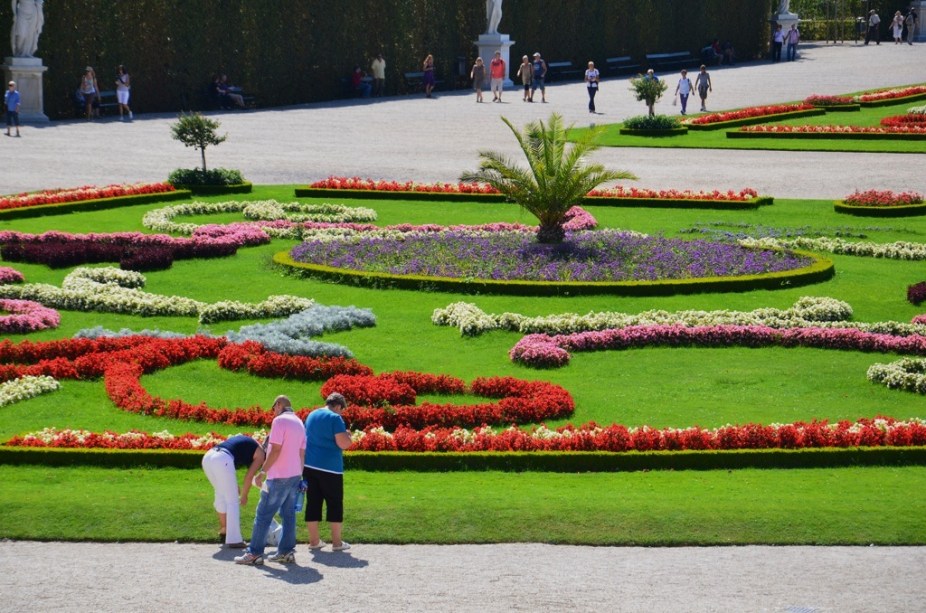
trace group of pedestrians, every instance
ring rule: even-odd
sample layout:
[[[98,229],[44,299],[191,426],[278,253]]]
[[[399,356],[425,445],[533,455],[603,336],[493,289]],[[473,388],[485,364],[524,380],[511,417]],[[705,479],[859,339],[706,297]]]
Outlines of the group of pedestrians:
[[[101,90],[94,69],[90,66],[86,66],[85,71],[81,78],[80,84],[77,93],[79,99],[85,107],[86,119],[92,119],[98,112],[98,106],[100,102]],[[123,64],[116,67],[116,73],[114,83],[120,117],[122,121],[133,119],[133,114],[129,106],[129,102],[131,86],[131,78]]]
[[[504,89],[504,84],[508,74],[506,61],[501,57],[501,52],[497,50],[487,67],[481,57],[477,57],[470,71],[470,76],[476,96],[476,103],[484,102],[483,91],[487,80],[493,95],[493,102],[501,103]],[[517,71],[516,76],[523,88],[522,101],[527,102],[534,102],[536,92],[540,90],[542,103],[546,103],[545,83],[548,68],[546,63],[539,52],[535,52],[532,60],[529,56],[524,55]]]
[[[219,542],[230,548],[244,550],[243,554],[234,559],[237,564],[263,566],[268,535],[275,515],[280,514],[282,526],[276,552],[266,559],[272,562],[295,563],[297,502],[304,494],[309,550],[318,550],[328,545],[321,540],[319,526],[324,505],[331,534],[331,550],[344,551],[351,547],[342,539],[343,511],[343,452],[353,444],[341,414],[348,404],[343,395],[333,392],[326,399],[325,405],[310,412],[304,423],[296,416],[288,396],[278,396],[272,405],[273,419],[268,437],[262,445],[250,436],[236,435],[210,449],[202,459],[203,469],[214,490],[214,506],[219,518]],[[250,543],[245,543],[240,529],[240,507],[246,506],[251,486],[260,488],[260,497],[255,514]],[[248,467],[240,488],[237,483],[236,469]]]
[[[776,63],[781,60],[783,46],[786,50],[786,59],[789,61],[795,61],[797,54],[797,47],[800,41],[800,33],[797,24],[791,24],[789,29],[786,33],[779,22],[775,27],[772,38],[772,60]]]
[[[913,41],[918,25],[918,15],[913,7],[909,7],[905,16],[900,10],[896,11],[890,23],[893,40],[895,44],[902,44],[905,40],[909,45],[913,45]],[[881,20],[876,10],[872,8],[869,12],[867,23],[867,28],[864,45],[868,45],[872,40],[876,45],[880,45],[880,32]]]

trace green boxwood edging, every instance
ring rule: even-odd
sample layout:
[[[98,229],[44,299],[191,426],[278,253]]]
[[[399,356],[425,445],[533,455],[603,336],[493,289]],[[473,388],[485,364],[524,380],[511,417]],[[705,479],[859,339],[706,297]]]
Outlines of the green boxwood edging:
[[[48,215],[55,215],[86,211],[102,210],[135,205],[167,201],[188,199],[192,195],[190,190],[179,190],[152,194],[141,194],[89,200],[14,208],[0,210],[0,219],[20,219],[38,217]]]
[[[817,108],[821,108],[828,112],[847,112],[860,111],[862,106],[858,103],[852,103],[850,104],[826,105],[817,106]]]
[[[548,282],[471,280],[413,275],[396,275],[335,268],[316,264],[297,262],[291,258],[288,251],[277,252],[273,257],[273,263],[297,275],[368,287],[410,289],[421,291],[444,291],[475,294],[502,294],[526,296],[577,295],[593,295],[608,294],[628,296],[660,296],[682,294],[745,291],[760,289],[781,289],[816,283],[830,279],[835,273],[833,262],[816,254],[797,250],[791,251],[814,259],[813,263],[805,268],[784,272],[750,276],[631,282]]]
[[[835,133],[801,132],[782,133],[768,132],[754,132],[729,131],[725,134],[729,138],[769,138],[792,139],[823,139],[846,140],[926,140],[926,134],[900,133],[893,134],[885,133],[857,133],[841,132]]]
[[[771,121],[776,121],[811,116],[823,115],[826,112],[820,108],[815,108],[799,111],[794,111],[770,115],[765,115],[757,117],[751,117],[707,124],[686,124],[689,129],[694,130],[715,130],[740,126],[764,123]]]
[[[252,189],[252,182],[244,182],[244,183],[228,185],[174,185],[178,189],[183,189],[192,192],[192,194],[205,196],[212,195],[239,194],[244,193],[251,193]]]
[[[668,129],[641,129],[619,128],[619,134],[624,135],[650,137],[659,137],[685,135],[688,131],[688,127],[682,126],[683,127]]]
[[[886,106],[921,100],[922,99],[926,99],[926,93],[922,93],[920,94],[916,94],[900,98],[890,98],[881,100],[869,101],[859,101],[859,104],[864,107],[875,107]]]
[[[532,472],[624,472],[650,470],[725,470],[747,468],[812,468],[891,465],[895,466],[926,465],[926,447],[864,447],[858,448],[761,449],[714,451],[601,452],[471,452],[467,453],[351,452],[345,454],[345,470],[392,472],[405,471],[428,472],[477,471]],[[0,447],[0,465],[93,466],[111,468],[167,467],[189,469],[200,469],[203,452],[192,450],[123,450],[15,447]]]
[[[842,201],[836,201],[834,204],[834,212],[858,216],[877,217],[894,217],[917,216],[926,215],[926,203],[922,203],[913,205],[885,206],[878,207],[874,206],[865,206],[849,205]]]
[[[668,208],[705,209],[732,210],[747,210],[756,209],[760,206],[771,205],[774,201],[774,197],[760,196],[746,201],[716,200],[680,199],[658,198],[620,198],[598,197],[584,197],[581,203],[584,206],[637,207]]]
[[[366,190],[332,189],[306,187],[302,188],[296,187],[294,196],[301,197],[367,199],[425,200],[432,201],[438,200],[461,202],[472,202],[497,203],[506,201],[506,197],[501,194],[478,194],[456,193],[404,191]]]

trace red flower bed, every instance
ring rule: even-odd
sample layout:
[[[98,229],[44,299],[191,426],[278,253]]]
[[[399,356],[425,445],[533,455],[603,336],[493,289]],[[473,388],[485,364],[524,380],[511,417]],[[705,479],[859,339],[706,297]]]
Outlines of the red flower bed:
[[[804,103],[814,106],[838,106],[855,104],[855,100],[849,96],[819,95],[815,94],[808,97],[804,100]]]
[[[485,194],[497,194],[500,193],[489,185],[476,183],[434,183],[426,184],[409,181],[404,182],[355,178],[331,176],[325,179],[309,184],[310,188],[373,191],[404,192],[454,193]]]
[[[164,182],[162,183],[146,183],[119,185],[115,184],[103,187],[85,186],[75,188],[46,190],[32,193],[25,193],[0,197],[0,210],[51,204],[57,204],[133,195],[162,193],[176,191],[170,183]]]
[[[844,201],[847,205],[856,206],[884,207],[899,206],[905,206],[923,203],[923,196],[915,192],[900,192],[896,193],[890,190],[868,190],[861,192],[857,191],[847,196]]]
[[[352,358],[334,357],[316,357],[282,354],[267,350],[257,342],[250,341],[240,344],[228,344],[218,355],[218,363],[220,367],[233,371],[246,371],[256,376],[267,378],[277,378],[310,381],[322,381],[339,374],[364,375],[372,375],[372,370]]]
[[[844,125],[767,125],[747,126],[740,128],[740,132],[795,134],[926,134],[926,124],[906,124],[887,127]]]
[[[921,126],[926,125],[926,114],[909,113],[903,115],[889,116],[881,119],[880,125],[887,127]]]
[[[907,97],[920,94],[926,94],[926,86],[915,86],[911,87],[890,89],[868,93],[856,96],[856,100],[860,102],[870,102]]]
[[[589,197],[611,198],[638,198],[657,199],[692,200],[747,201],[758,197],[758,192],[752,188],[746,188],[737,192],[730,190],[723,192],[716,190],[710,192],[685,190],[653,190],[644,188],[616,186],[612,188],[591,190],[588,194]]]
[[[799,104],[775,105],[759,106],[726,112],[712,113],[696,117],[685,122],[694,125],[704,125],[757,117],[771,116],[786,113],[808,110],[815,108],[812,104],[801,103]]]

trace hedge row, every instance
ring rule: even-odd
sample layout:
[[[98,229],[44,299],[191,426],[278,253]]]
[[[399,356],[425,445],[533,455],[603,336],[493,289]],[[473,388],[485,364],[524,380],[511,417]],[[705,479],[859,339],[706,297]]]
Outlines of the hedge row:
[[[813,265],[791,271],[748,276],[656,281],[618,282],[550,282],[471,280],[413,275],[399,275],[343,269],[294,261],[286,251],[276,253],[272,259],[275,264],[296,275],[367,287],[410,289],[420,291],[445,291],[474,294],[501,294],[525,296],[582,295],[661,296],[683,294],[780,289],[812,284],[830,279],[836,273],[832,261],[811,253],[794,250],[794,252],[814,259]]]
[[[764,123],[771,121],[777,121],[812,116],[822,115],[827,112],[821,108],[815,108],[799,111],[795,111],[755,117],[751,117],[707,124],[686,124],[690,130],[700,131],[715,130],[734,127]]]
[[[251,193],[253,187],[251,182],[245,182],[240,184],[226,185],[191,185],[175,184],[174,186],[179,190],[184,190],[196,195],[204,196],[219,195],[234,194]]]
[[[683,126],[678,128],[660,129],[643,129],[621,128],[618,130],[621,135],[648,137],[663,137],[685,135],[688,131],[688,127]]]
[[[889,218],[887,217],[896,217],[917,216],[926,215],[926,203],[912,205],[890,206],[859,206],[849,205],[844,202],[838,201],[834,203],[834,212],[858,216],[877,217]]]
[[[926,465],[926,447],[866,447],[858,448],[769,449],[759,450],[630,452],[620,453],[596,452],[476,452],[464,453],[352,452],[345,455],[345,469],[381,472],[415,471],[421,472],[481,471],[574,473],[579,472],[625,472],[651,470],[725,470],[747,468],[780,469],[891,465],[895,466]],[[147,450],[56,449],[0,446],[0,464],[11,465],[74,466],[94,466],[108,468],[166,467],[192,469],[200,468],[203,451]]]
[[[172,192],[165,192],[153,194],[141,194],[52,204],[31,206],[0,210],[0,219],[19,219],[79,212],[102,210],[135,205],[187,199],[193,194],[188,190],[179,189]]]

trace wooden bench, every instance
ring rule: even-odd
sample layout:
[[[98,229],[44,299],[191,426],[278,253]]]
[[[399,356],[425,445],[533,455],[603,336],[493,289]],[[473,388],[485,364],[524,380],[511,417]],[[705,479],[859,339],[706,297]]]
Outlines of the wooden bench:
[[[424,71],[412,71],[410,72],[405,72],[403,76],[404,77],[405,91],[407,93],[415,93],[424,91]],[[434,90],[438,89],[444,82],[440,79],[435,79]]]
[[[692,56],[690,52],[686,51],[681,52],[659,53],[646,54],[646,60],[649,67],[655,70],[666,71],[671,69],[692,68],[696,68],[699,64],[697,59]]]
[[[633,61],[631,56],[621,56],[617,57],[606,58],[605,71],[607,75],[634,74],[640,72],[641,68],[640,64]]]
[[[117,111],[119,106],[117,99],[116,90],[108,90],[106,91],[100,91],[95,105],[98,109],[100,115],[107,114],[111,111]]]
[[[584,76],[584,70],[575,68],[571,61],[556,61],[554,62],[547,62],[547,71],[545,79],[546,82],[571,79],[578,79]]]

